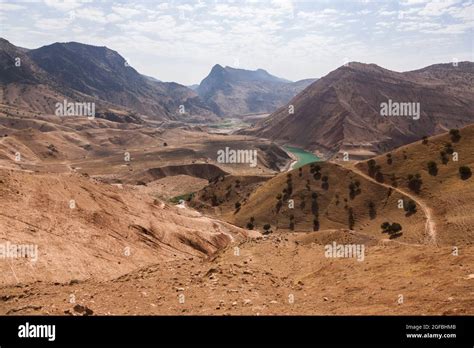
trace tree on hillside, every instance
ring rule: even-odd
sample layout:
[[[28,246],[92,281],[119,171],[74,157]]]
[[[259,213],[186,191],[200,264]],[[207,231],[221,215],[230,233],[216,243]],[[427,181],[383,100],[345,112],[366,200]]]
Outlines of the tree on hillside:
[[[318,173],[320,171],[321,167],[319,165],[312,163],[310,166],[310,173],[315,174],[313,173]]]
[[[429,174],[433,176],[436,176],[438,174],[438,170],[436,162],[433,161],[429,161],[427,165]]]
[[[440,157],[443,164],[446,165],[449,161],[448,157],[447,156],[445,151],[440,151]]]
[[[428,144],[428,137],[427,136],[423,136],[422,139],[422,144],[424,145]]]
[[[377,170],[374,177],[377,182],[383,183],[384,181],[384,177],[382,173],[378,170]],[[377,167],[379,167],[378,165]]]
[[[393,159],[391,154],[389,153],[386,155],[387,159],[387,164],[391,165],[393,163]]]
[[[322,179],[322,183],[321,187],[325,190],[328,190],[329,186],[328,179],[329,179],[327,175],[323,175],[325,176],[322,176],[321,181]]]
[[[466,180],[470,178],[472,175],[471,169],[467,166],[461,166],[459,169],[459,173],[462,180]]]
[[[375,219],[376,215],[376,211],[374,202],[370,201],[368,202],[369,214],[370,219]]]
[[[404,202],[403,206],[406,213],[406,216],[409,216],[417,212],[417,207],[416,203],[412,200],[411,199],[405,202]]]
[[[290,222],[289,224],[289,228],[290,230],[294,230],[294,215],[290,215],[289,218]]]
[[[352,230],[354,228],[355,220],[352,207],[348,209],[348,228]]]
[[[396,187],[398,186],[398,184],[395,174],[392,174],[390,178],[391,180],[391,186]]]
[[[459,141],[461,138],[460,131],[457,129],[451,129],[449,132],[449,133],[451,137],[451,141],[455,143],[459,142]]]
[[[368,175],[372,177],[375,175],[376,171],[376,161],[374,159],[370,159],[367,163],[368,167]]]
[[[401,236],[402,232],[401,234],[402,227],[399,223],[393,222],[395,223],[391,224],[389,222],[385,222],[381,224],[382,233],[387,233],[389,234],[391,239],[394,238]]]
[[[313,231],[318,231],[320,227],[319,220],[317,219],[313,219]]]
[[[448,154],[453,154],[454,150],[451,143],[449,142],[444,145],[444,151]]]
[[[415,175],[410,174],[407,178],[408,180],[408,185],[409,189],[416,193],[419,193],[421,189],[422,184],[422,180],[420,175],[419,174],[415,174]]]
[[[350,199],[354,199],[357,195],[361,193],[360,184],[360,182],[358,181],[354,182],[351,182],[348,187],[349,189],[349,195]]]
[[[391,224],[388,222],[383,222],[381,225],[381,230],[382,228],[383,232],[388,232],[390,228]]]
[[[272,232],[271,230],[271,226],[270,224],[266,224],[263,226],[264,232],[263,234],[265,234],[263,235],[268,234]]]

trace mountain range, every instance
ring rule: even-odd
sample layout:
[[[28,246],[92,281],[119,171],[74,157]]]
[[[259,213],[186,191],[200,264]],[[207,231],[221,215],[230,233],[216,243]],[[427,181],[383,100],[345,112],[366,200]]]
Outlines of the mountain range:
[[[208,76],[204,79],[196,89],[199,95],[212,109],[218,116],[239,116],[249,114],[266,113],[270,113],[281,106],[317,79],[308,79],[292,82],[272,75],[262,69],[251,71],[242,69],[238,69],[226,66],[226,67],[216,64],[212,69]]]
[[[1,102],[53,114],[55,103],[66,99],[84,102],[96,102],[101,110],[122,109],[145,116],[151,119],[186,121],[219,121],[218,116],[232,116],[236,114],[259,113],[270,113],[285,103],[314,80],[303,80],[294,83],[271,75],[263,69],[252,71],[227,67],[215,66],[201,84],[188,87],[174,82],[163,82],[155,78],[140,74],[118,53],[106,47],[100,47],[74,42],[56,43],[31,50],[15,46],[5,39],[0,39],[0,62],[4,68],[0,77]]]
[[[452,64],[437,64],[419,70],[400,73],[388,70],[373,64],[350,63],[335,70],[312,84],[288,103],[261,121],[252,129],[243,131],[243,133],[271,139],[284,144],[289,144],[311,150],[317,150],[330,156],[340,151],[351,153],[355,156],[370,156],[430,135],[471,124],[474,119],[474,62],[459,62],[456,67]],[[381,116],[381,105],[388,102],[407,103],[417,103],[420,108],[419,120],[412,117]]]

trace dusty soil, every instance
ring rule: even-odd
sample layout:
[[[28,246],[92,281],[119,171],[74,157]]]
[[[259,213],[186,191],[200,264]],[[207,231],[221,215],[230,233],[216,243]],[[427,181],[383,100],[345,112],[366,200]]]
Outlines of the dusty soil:
[[[241,315],[301,314],[305,315],[360,314],[392,315],[411,314],[445,314],[449,315],[474,314],[473,284],[474,280],[474,249],[470,247],[461,248],[459,256],[453,256],[449,247],[438,248],[431,246],[409,246],[390,241],[376,243],[367,247],[365,259],[362,263],[355,259],[325,258],[324,250],[325,239],[344,241],[360,241],[360,237],[351,234],[327,231],[304,234],[280,234],[255,240],[247,240],[228,247],[211,260],[192,258],[158,263],[110,281],[89,280],[71,283],[60,283],[38,282],[1,288],[0,314],[53,314],[84,315],[80,306],[93,310],[93,314],[116,315],[120,314]],[[235,247],[239,248],[237,257]]]

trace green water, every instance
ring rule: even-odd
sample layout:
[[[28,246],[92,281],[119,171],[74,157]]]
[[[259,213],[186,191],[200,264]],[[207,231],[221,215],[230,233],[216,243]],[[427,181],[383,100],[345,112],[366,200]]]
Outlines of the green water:
[[[321,161],[321,159],[312,153],[304,150],[300,148],[292,147],[288,146],[284,146],[285,149],[290,152],[294,154],[298,159],[297,163],[294,165],[293,169],[296,169],[310,163]]]

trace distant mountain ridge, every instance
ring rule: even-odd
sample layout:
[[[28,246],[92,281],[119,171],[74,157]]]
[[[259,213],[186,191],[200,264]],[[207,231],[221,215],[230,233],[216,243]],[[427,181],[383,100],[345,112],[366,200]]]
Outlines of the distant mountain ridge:
[[[91,99],[108,106],[120,106],[156,119],[187,120],[196,117],[203,119],[216,119],[216,115],[201,101],[196,93],[187,87],[173,82],[167,83],[138,73],[133,67],[129,66],[124,58],[111,49],[74,42],[64,43],[56,43],[31,50],[16,47],[4,39],[0,39],[0,61],[4,67],[0,76],[0,82],[4,91],[2,95],[5,102],[12,102],[12,97],[17,103],[34,106],[38,111],[52,112],[55,102],[67,97],[80,100]],[[21,58],[21,66],[15,66],[15,58]],[[32,98],[39,101],[35,103],[29,99],[22,103],[21,98]],[[180,113],[180,106],[184,113]],[[22,89],[21,94],[17,89]]]
[[[288,103],[257,124],[254,128],[243,131],[243,133],[259,136],[311,150],[318,150],[330,156],[340,151],[352,152],[357,155],[358,150],[370,155],[383,152],[393,148],[419,139],[423,136],[433,135],[453,128],[457,128],[474,123],[474,62],[461,62],[456,66],[449,64],[437,64],[419,70],[400,73],[388,70],[373,64],[350,63],[335,70],[312,84]],[[380,115],[380,105],[390,100],[405,103],[419,103],[421,111],[420,120],[414,120],[409,117],[384,117]],[[294,113],[289,113],[289,104],[293,107]]]
[[[211,70],[208,76],[204,78],[196,90],[203,101],[210,106],[215,113],[221,116],[235,116],[256,113],[269,113],[275,110],[279,107],[284,104],[310,84],[316,80],[308,79],[296,82],[292,82],[272,75],[262,69],[252,70],[239,69],[226,66],[226,67],[216,64]]]

